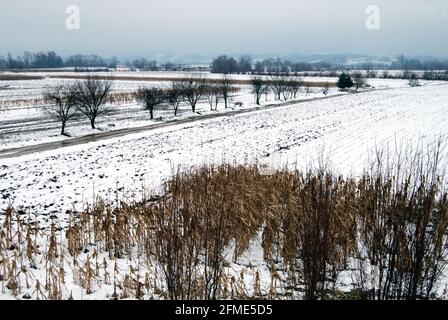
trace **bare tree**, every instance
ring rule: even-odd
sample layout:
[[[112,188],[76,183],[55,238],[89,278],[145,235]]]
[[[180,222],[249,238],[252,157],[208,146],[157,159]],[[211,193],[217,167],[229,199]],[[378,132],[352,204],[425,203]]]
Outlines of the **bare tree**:
[[[303,85],[302,79],[298,78],[293,78],[291,79],[285,80],[284,84],[283,92],[283,96],[286,101],[290,98],[296,98],[298,92]]]
[[[251,80],[252,87],[252,91],[255,96],[256,104],[259,105],[260,105],[260,101],[261,97],[265,92],[266,87],[268,86],[266,82],[263,78],[258,76],[254,76]]]
[[[181,102],[183,101],[183,97],[182,90],[180,86],[177,82],[173,82],[171,88],[168,90],[167,95],[167,100],[169,104],[174,110],[174,114],[176,117]]]
[[[294,79],[289,82],[289,86],[291,93],[292,97],[295,98],[297,97],[297,94],[300,90],[303,87],[304,83],[300,78],[295,78],[297,79]]]
[[[285,81],[282,85],[282,91],[283,100],[286,101],[292,96],[291,92],[292,92],[290,83],[292,83],[289,81]]]
[[[263,90],[263,94],[265,95],[265,101],[268,101],[268,96],[271,91],[271,88],[269,84],[266,84],[266,85]]]
[[[184,98],[188,101],[191,106],[192,110],[192,112],[196,112],[196,106],[198,102],[204,94],[205,92],[205,83],[204,79],[198,79],[190,78],[192,79],[181,81],[179,85],[182,91]]]
[[[112,92],[113,83],[111,79],[102,80],[97,77],[91,76],[78,83],[76,92],[77,109],[90,120],[92,129],[95,129],[95,122],[97,117],[109,113],[110,110],[106,104],[110,96],[111,90]]]
[[[221,93],[219,86],[216,84],[214,84],[213,87],[213,95],[215,102],[215,108],[214,110],[216,111],[218,107],[218,105],[220,101],[222,96]]]
[[[226,110],[228,106],[228,99],[230,94],[234,89],[230,80],[227,75],[224,75],[224,76],[220,81],[218,85],[221,96],[223,98],[225,105]]]
[[[210,106],[210,110],[212,111],[216,111],[221,97],[221,91],[220,84],[218,83],[210,83],[204,85],[204,94]]]
[[[76,101],[77,97],[76,85],[65,85],[59,85],[55,87],[49,89],[44,92],[44,100],[50,103],[44,108],[44,112],[51,117],[61,122],[62,127],[61,130],[61,135],[65,135],[68,136],[65,131],[66,123],[77,115]]]
[[[275,75],[271,76],[270,85],[271,83],[271,89],[275,96],[275,99],[280,100],[281,98],[281,83],[278,77],[280,76],[273,76]]]
[[[284,95],[284,93],[287,87],[287,78],[285,75],[277,74],[278,75],[273,75],[271,78],[271,88],[275,95],[277,100],[281,100],[282,96],[283,95],[286,101],[286,99]]]
[[[362,72],[355,72],[353,75],[353,81],[355,85],[356,89],[357,92],[358,90],[358,89],[366,85],[366,79]]]
[[[215,111],[217,110],[219,102],[221,98],[221,94],[219,88],[218,89],[215,85],[214,91],[215,105]]]
[[[210,84],[208,85],[207,85],[205,90],[206,92],[207,99],[209,103],[211,111],[216,110],[221,96],[220,89],[218,84]]]
[[[162,104],[165,100],[165,94],[163,90],[158,88],[146,88],[142,87],[140,88],[139,88],[136,94],[136,99],[144,105],[144,107],[150,111],[151,121],[154,117],[154,110],[156,106]]]

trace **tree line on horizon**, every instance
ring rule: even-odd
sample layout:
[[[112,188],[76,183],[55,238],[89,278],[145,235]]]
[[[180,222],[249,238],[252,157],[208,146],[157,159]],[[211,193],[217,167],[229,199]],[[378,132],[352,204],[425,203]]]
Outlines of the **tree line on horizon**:
[[[438,70],[448,70],[448,60],[444,61],[438,60],[425,60],[410,58],[400,55],[390,64],[367,63],[349,66],[342,64],[336,64],[330,61],[308,62],[295,62],[279,58],[270,57],[263,59],[254,59],[249,55],[243,55],[237,58],[227,55],[221,55],[211,61],[210,66],[211,73],[234,74],[263,74],[303,72],[311,72],[328,71],[348,68],[353,69],[366,70],[373,74],[375,70],[421,70],[425,71]],[[87,55],[83,54],[76,54],[63,58],[54,51],[44,52],[32,52],[26,51],[21,55],[13,56],[10,52],[5,56],[0,56],[0,69],[55,68],[71,67],[74,68],[96,68],[113,69],[122,64],[129,68],[134,69],[153,71],[183,71],[188,69],[185,64],[169,62],[159,64],[156,60],[152,59],[140,58],[129,61],[120,61],[117,57],[107,58],[102,57],[96,54]]]
[[[252,57],[248,55],[242,55],[238,60],[231,56],[221,55],[212,61],[211,66],[211,73],[234,74],[241,74],[254,73],[258,74],[269,73],[269,74],[276,73],[303,72],[301,71],[319,71],[332,69],[334,66],[327,62],[318,62],[314,63],[298,62],[294,63],[287,60],[283,60],[279,58],[267,58],[262,60],[254,61]]]
[[[64,59],[55,52],[54,51],[44,52],[27,52],[29,51],[15,57],[9,52],[6,57],[0,56],[0,69],[15,69],[38,68],[52,68],[75,67],[115,67],[119,62],[117,58],[105,59],[98,55],[82,55],[80,54],[72,55]]]
[[[211,64],[211,73],[234,74],[263,74],[286,73],[327,71],[343,69],[349,68],[347,65],[337,65],[333,63],[323,61],[319,62],[293,62],[279,58],[266,58],[262,60],[254,60],[250,55],[242,55],[237,59],[231,56],[225,55],[221,55],[213,60]],[[355,66],[350,66],[349,69],[367,70],[368,73],[375,74],[376,78],[376,73],[372,70],[406,70],[404,71],[417,70],[429,71],[436,70],[448,70],[448,61],[429,60],[425,61],[417,59],[407,59],[404,55],[400,55],[390,65],[366,63]]]
[[[31,68],[35,69],[44,68],[62,68],[66,67],[79,68],[109,68],[114,69],[122,63],[117,57],[107,58],[102,57],[96,54],[92,54],[88,55],[84,54],[76,54],[63,58],[54,51],[44,52],[27,52],[29,51],[15,57],[9,52],[5,57],[0,55],[0,69],[26,69]],[[145,58],[140,58],[131,61],[127,61],[123,64],[128,67],[138,69],[143,69],[152,71],[156,71],[163,67],[167,70],[171,70],[175,71],[179,69],[180,65],[172,63],[168,63],[161,65],[158,64],[156,60],[149,60]],[[82,69],[78,69],[77,71],[82,71]]]

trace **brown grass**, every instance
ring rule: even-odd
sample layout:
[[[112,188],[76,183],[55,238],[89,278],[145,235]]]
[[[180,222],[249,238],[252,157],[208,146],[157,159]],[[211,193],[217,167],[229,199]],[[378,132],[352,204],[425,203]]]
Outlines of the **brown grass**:
[[[109,79],[125,81],[132,81],[155,82],[177,82],[188,81],[192,78],[186,77],[155,77],[143,76],[139,77],[135,76],[95,76],[98,78],[104,80]],[[302,86],[307,86],[313,88],[336,87],[336,82],[309,82],[305,81]],[[64,79],[70,79],[81,80],[86,79],[89,75],[50,75],[49,78]],[[250,86],[252,84],[252,80],[237,79],[233,79],[229,78],[228,81],[233,85],[246,85]],[[216,84],[222,82],[222,79],[203,78],[203,81],[207,84]],[[270,80],[265,81],[270,84],[273,82]]]
[[[4,74],[0,73],[0,81],[10,81],[29,80],[41,80],[45,78],[42,76],[29,75],[19,74]]]
[[[341,177],[325,171],[294,172],[283,170],[266,175],[256,166],[207,166],[187,172],[177,172],[163,187],[163,192],[143,202],[112,207],[100,200],[94,207],[72,217],[64,233],[58,233],[57,224],[43,230],[36,224],[26,224],[13,208],[6,209],[0,233],[0,277],[3,289],[18,295],[26,288],[33,288],[33,298],[59,299],[66,298],[68,293],[64,292],[66,263],[74,270],[73,280],[90,295],[103,283],[114,287],[113,299],[156,297],[171,299],[281,298],[287,295],[309,299],[334,299],[341,295],[336,284],[342,271],[349,272],[359,280],[352,292],[359,299],[430,299],[439,283],[447,261],[448,229],[448,196],[435,167],[435,162],[425,167],[419,161],[397,172],[378,165],[358,179]],[[271,289],[262,290],[258,271],[254,273],[252,289],[245,285],[243,272],[238,276],[229,274],[229,263],[236,262],[261,232],[265,263],[271,272]],[[45,269],[45,282],[33,281],[33,264]],[[127,271],[120,269],[118,261],[134,261]],[[379,270],[376,281],[370,280],[371,270]],[[233,257],[225,257],[229,248],[233,248]]]

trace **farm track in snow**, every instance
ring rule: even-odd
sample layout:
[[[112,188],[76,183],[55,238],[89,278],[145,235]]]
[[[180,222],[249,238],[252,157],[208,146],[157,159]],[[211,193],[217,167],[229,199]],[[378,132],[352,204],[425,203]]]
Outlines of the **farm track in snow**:
[[[331,95],[332,96],[309,99],[295,100],[277,104],[271,104],[263,106],[249,108],[212,114],[194,116],[184,119],[175,119],[160,123],[139,127],[126,128],[105,132],[101,132],[97,133],[55,142],[43,143],[17,148],[11,148],[0,150],[0,159],[11,158],[39,152],[53,150],[65,147],[72,146],[109,139],[161,128],[176,125],[196,122],[211,119],[234,116],[235,115],[248,113],[261,110],[265,110],[313,101],[330,99],[346,95],[344,94]],[[50,120],[44,120],[47,118],[40,118],[27,121],[32,125],[39,125],[39,128],[20,130],[21,133],[27,132],[44,131],[49,128],[57,128],[60,123]],[[3,131],[4,129],[17,130],[16,126],[24,124],[22,123],[11,123],[5,127],[0,128],[0,134],[8,134],[14,131]],[[120,114],[120,111],[114,111],[112,115]],[[88,123],[85,121],[79,121],[79,123]],[[43,124],[48,126],[41,128]],[[130,116],[126,119],[132,119]],[[360,91],[358,94],[364,93]],[[127,118],[122,118],[122,120]]]

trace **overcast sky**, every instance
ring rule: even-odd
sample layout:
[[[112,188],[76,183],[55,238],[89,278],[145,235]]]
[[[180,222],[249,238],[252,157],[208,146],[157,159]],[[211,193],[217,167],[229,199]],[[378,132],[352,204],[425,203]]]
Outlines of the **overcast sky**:
[[[107,56],[139,55],[168,52],[176,54],[195,53],[241,53],[282,55],[296,53],[300,54],[335,53],[360,53],[374,55],[388,55],[395,54],[448,56],[448,0],[250,0],[36,0],[0,0],[0,53],[45,50],[54,50],[63,55],[74,53],[95,53]],[[75,31],[66,29],[66,6],[74,4],[80,8],[80,29]],[[366,10],[367,5],[377,5],[380,10],[380,30],[368,30],[365,25],[367,17]]]

